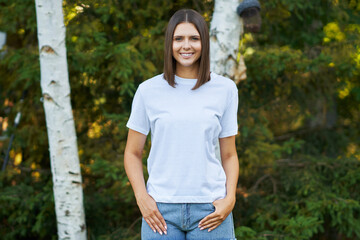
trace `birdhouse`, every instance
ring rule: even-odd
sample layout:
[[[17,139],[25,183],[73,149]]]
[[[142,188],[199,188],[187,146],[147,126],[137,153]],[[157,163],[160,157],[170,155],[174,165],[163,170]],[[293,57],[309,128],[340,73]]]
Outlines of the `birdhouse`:
[[[259,32],[261,27],[261,23],[260,8],[261,10],[260,4],[258,0],[244,0],[237,8],[237,12],[239,16],[243,19],[244,28],[246,32]]]

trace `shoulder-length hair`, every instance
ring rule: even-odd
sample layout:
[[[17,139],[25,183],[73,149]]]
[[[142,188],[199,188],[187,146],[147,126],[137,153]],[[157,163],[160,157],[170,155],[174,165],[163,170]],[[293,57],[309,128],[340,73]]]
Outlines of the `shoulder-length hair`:
[[[190,9],[181,9],[176,12],[171,18],[168,23],[165,35],[164,62],[164,77],[172,87],[175,87],[175,83],[176,61],[172,54],[173,38],[174,32],[177,25],[181,23],[192,23],[196,28],[200,35],[201,43],[201,55],[199,59],[199,71],[198,75],[197,82],[193,88],[193,90],[198,88],[205,83],[210,80],[210,68],[209,45],[209,32],[208,27],[203,17],[199,13],[194,10]]]

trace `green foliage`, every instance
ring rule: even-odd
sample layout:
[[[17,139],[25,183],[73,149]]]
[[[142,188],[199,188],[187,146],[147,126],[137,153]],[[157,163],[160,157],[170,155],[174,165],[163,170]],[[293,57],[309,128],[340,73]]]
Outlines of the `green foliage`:
[[[243,193],[235,208],[235,222],[241,221],[241,225],[236,230],[237,237],[243,239],[359,239],[359,216],[360,196],[355,189],[359,187],[360,162],[359,153],[359,115],[360,103],[357,97],[359,66],[357,62],[359,51],[359,24],[354,24],[360,16],[346,2],[324,1],[297,1],[279,0],[262,2],[263,27],[259,35],[246,33],[243,38],[242,51],[245,57],[248,79],[239,84],[241,136],[237,140],[239,151],[241,171],[240,181]]]
[[[82,169],[88,239],[134,239],[141,224],[141,216],[123,167],[123,154],[127,133],[126,123],[129,115],[133,96],[138,84],[162,71],[163,41],[164,30],[171,15],[180,8],[186,7],[197,8],[200,12],[209,13],[213,2],[196,2],[184,0],[174,2],[155,0],[94,1],[90,0],[80,1],[63,1],[64,15],[67,33],[66,38],[67,53],[73,112],[75,119],[80,160]],[[37,40],[35,4],[33,0],[0,0],[0,30],[7,33],[7,43],[1,53],[0,66],[0,135],[0,159],[4,158],[11,133],[16,134],[10,155],[10,162],[5,172],[0,173],[1,179],[5,179],[0,186],[0,202],[2,206],[9,206],[0,210],[0,233],[3,239],[47,239],[56,238],[56,223],[54,212],[53,200],[41,195],[52,196],[50,174],[50,164],[44,115],[41,99],[39,61]],[[18,111],[22,113],[21,123],[16,130],[13,126],[13,121]],[[145,151],[149,150],[148,143]],[[23,95],[25,100],[20,101]]]
[[[331,239],[330,232],[337,228],[339,236],[347,237],[351,239],[360,237],[360,221],[358,217],[360,212],[360,195],[355,189],[360,185],[360,162],[353,158],[345,158],[339,163],[339,159],[323,158],[317,159],[305,157],[301,160],[277,160],[272,178],[267,178],[257,185],[257,190],[246,198],[241,199],[244,209],[251,209],[243,212],[243,216],[246,225],[251,225],[253,229],[241,227],[237,229],[237,236],[242,236],[246,239],[255,239],[269,237],[273,239],[320,239],[325,236]],[[256,205],[256,208],[247,208],[248,205]]]
[[[235,229],[237,230],[235,231],[236,237],[239,237],[241,239],[248,239],[246,240],[258,239],[256,235],[256,232],[250,228],[243,226],[241,226]]]
[[[239,83],[239,129],[241,134],[236,138],[240,164],[239,193],[234,215],[237,238],[246,240],[293,239],[360,239],[360,196],[358,191],[360,180],[360,125],[360,32],[359,1],[316,0],[312,1],[273,0],[261,1],[262,29],[259,34],[244,33],[240,50],[245,58],[248,79]],[[150,0],[98,1],[86,0],[81,2],[68,0],[63,2],[65,20],[67,31],[66,41],[73,111],[75,119],[83,181],[88,239],[140,239],[141,216],[123,167],[123,155],[127,133],[126,123],[130,112],[132,98],[137,87],[144,80],[162,71],[164,32],[167,21],[177,9],[186,7],[198,9],[210,23],[214,1],[187,0],[173,1]],[[11,133],[16,134],[10,155],[10,162],[5,172],[0,172],[0,206],[0,234],[3,239],[56,239],[56,225],[45,120],[41,100],[40,77],[36,31],[35,5],[33,0],[0,0],[0,30],[7,33],[7,42],[0,56],[0,133],[0,159],[4,158]],[[13,121],[18,111],[22,112],[21,124],[15,130]],[[149,152],[150,142],[145,145],[145,154]]]
[[[2,239],[56,239],[56,234],[51,237],[52,233],[56,233],[56,224],[54,204],[51,179],[47,173],[40,182],[40,180],[31,183],[23,177],[18,176],[18,172],[10,171],[6,177],[3,173],[0,176],[1,183],[0,204],[1,204],[0,215],[2,218],[2,225],[0,232]]]

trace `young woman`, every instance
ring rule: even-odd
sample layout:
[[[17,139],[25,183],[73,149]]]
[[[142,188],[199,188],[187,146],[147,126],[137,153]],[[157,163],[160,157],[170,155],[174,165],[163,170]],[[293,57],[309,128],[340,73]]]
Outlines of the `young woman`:
[[[205,21],[201,15],[193,10],[183,9],[176,12],[169,21],[165,36],[164,73],[147,80],[140,84],[134,97],[131,114],[127,126],[129,130],[124,159],[125,169],[135,194],[136,200],[143,217],[141,235],[143,240],[152,239],[235,239],[233,219],[231,212],[235,204],[235,194],[239,169],[234,137],[238,133],[237,120],[238,94],[236,84],[231,80],[210,72],[209,47],[209,32]],[[145,187],[142,162],[143,149],[148,132],[151,131],[151,148],[147,161],[149,177]],[[215,147],[219,140],[221,161],[216,158]]]

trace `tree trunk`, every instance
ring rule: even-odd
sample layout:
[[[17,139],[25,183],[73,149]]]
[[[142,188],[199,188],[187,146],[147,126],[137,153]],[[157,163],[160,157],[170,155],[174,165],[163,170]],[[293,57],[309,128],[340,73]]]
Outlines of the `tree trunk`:
[[[0,49],[1,51],[6,42],[6,34],[5,32],[1,32],[0,30]],[[3,51],[1,54],[0,52],[0,59],[3,57],[4,53]]]
[[[237,14],[236,9],[239,4],[239,0],[216,0],[212,20],[210,26],[210,67],[211,71],[223,76],[225,76],[237,82],[246,78],[246,69],[242,57],[238,63],[237,59],[239,48],[239,42],[243,27],[241,19]],[[218,141],[215,149],[217,158],[221,159],[219,143]]]
[[[216,0],[215,2],[214,11],[210,27],[210,53],[211,71],[230,78],[237,82],[246,78],[246,69],[242,57],[238,58],[240,36],[243,31],[243,27],[241,19],[236,12],[237,7],[241,1],[237,0]]]
[[[0,30],[0,51],[5,44],[6,42],[6,33],[5,32],[1,32]]]
[[[41,72],[41,84],[44,108],[45,112],[50,152],[51,168],[53,179],[53,185],[58,232],[58,239],[86,240],[86,230],[84,209],[83,204],[82,181],[79,162],[76,135],[70,99],[70,88],[68,76],[65,41],[65,29],[62,8],[62,0],[35,0],[37,17],[39,49]]]

